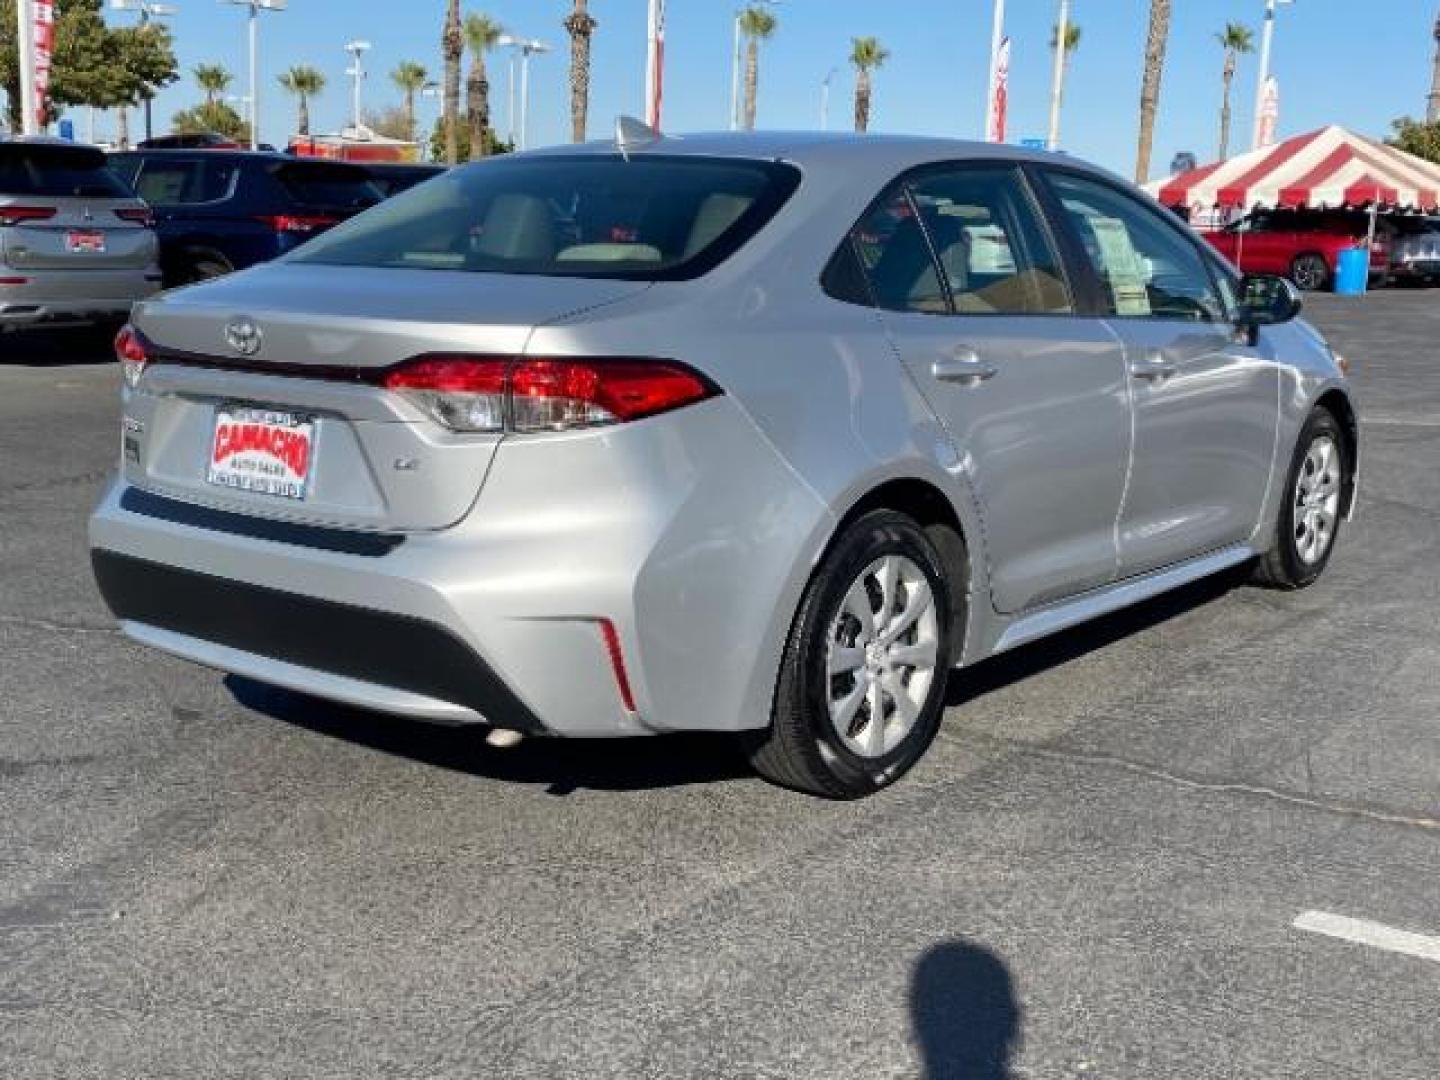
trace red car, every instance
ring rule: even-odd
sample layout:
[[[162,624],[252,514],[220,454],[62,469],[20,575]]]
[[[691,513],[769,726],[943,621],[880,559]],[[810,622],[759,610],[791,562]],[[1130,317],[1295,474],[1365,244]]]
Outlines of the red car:
[[[1369,214],[1359,211],[1322,211],[1268,210],[1253,213],[1221,231],[1202,234],[1205,238],[1243,272],[1280,274],[1289,278],[1303,290],[1326,290],[1333,283],[1340,251],[1364,245],[1370,229]],[[1381,220],[1371,250],[1371,277],[1384,277],[1390,264],[1391,229]]]

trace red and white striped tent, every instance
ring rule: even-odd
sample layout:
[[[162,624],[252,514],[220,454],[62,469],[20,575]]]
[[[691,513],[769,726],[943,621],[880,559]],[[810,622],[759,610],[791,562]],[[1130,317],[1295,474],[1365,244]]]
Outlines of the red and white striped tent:
[[[1331,209],[1377,205],[1384,210],[1434,212],[1440,207],[1440,166],[1336,126],[1332,126],[1148,185],[1147,190],[1165,205],[1199,211],[1216,209],[1293,208]]]

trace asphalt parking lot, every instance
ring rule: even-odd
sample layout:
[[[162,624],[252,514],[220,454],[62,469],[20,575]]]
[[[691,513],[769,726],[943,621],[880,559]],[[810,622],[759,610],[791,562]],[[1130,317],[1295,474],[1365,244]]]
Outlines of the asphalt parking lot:
[[[0,1076],[21,1077],[866,1077],[1431,1080],[1440,1072],[1440,421],[1440,293],[1392,290],[1359,301],[1320,296],[1308,310],[1354,364],[1366,422],[1362,513],[1318,587],[1288,596],[1219,580],[987,664],[952,680],[946,725],[931,755],[897,788],[861,804],[835,805],[781,792],[751,777],[726,740],[692,738],[488,749],[473,732],[432,728],[328,706],[233,680],[140,650],[114,631],[90,581],[83,525],[116,454],[116,369],[76,336],[0,338]]]

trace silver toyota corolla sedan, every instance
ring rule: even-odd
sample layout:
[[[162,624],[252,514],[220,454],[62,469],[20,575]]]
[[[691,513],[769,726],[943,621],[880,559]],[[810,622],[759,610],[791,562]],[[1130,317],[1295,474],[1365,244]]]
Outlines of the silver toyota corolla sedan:
[[[1279,279],[1241,279],[1176,219],[1127,184],[1073,160],[993,146],[904,138],[766,134],[658,138],[518,155],[458,169],[379,206],[275,263],[143,303],[116,344],[123,364],[122,469],[91,520],[94,569],[106,600],[133,639],[223,671],[404,717],[492,726],[494,735],[628,736],[690,729],[742,733],[758,771],[779,783],[830,797],[861,797],[904,774],[937,733],[948,673],[1239,563],[1268,585],[1297,589],[1321,575],[1355,499],[1357,424],[1341,361],[1298,315],[1298,296]]]

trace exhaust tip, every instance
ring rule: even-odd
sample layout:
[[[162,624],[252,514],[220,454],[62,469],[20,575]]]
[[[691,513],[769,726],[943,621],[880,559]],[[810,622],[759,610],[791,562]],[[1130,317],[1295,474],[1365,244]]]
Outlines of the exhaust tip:
[[[486,745],[496,749],[510,749],[520,744],[525,738],[524,734],[518,731],[500,728],[492,728],[485,737]]]

